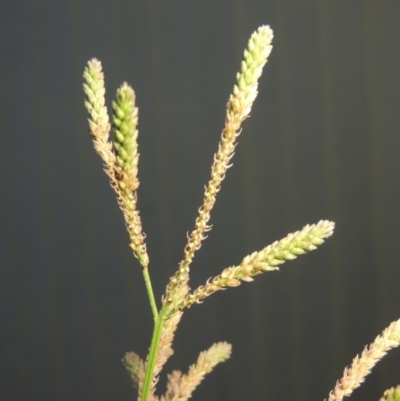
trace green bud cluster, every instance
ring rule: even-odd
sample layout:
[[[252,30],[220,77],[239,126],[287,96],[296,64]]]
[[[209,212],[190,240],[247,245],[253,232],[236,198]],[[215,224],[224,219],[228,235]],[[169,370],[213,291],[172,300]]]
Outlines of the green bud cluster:
[[[324,240],[332,235],[334,227],[334,223],[330,221],[322,220],[314,225],[307,225],[301,230],[291,234],[279,241],[277,241],[263,249],[262,251],[250,255],[243,260],[242,265],[253,265],[256,269],[259,264],[262,268],[263,264],[273,267],[275,267],[285,262],[285,261],[294,259],[298,256],[307,252],[314,250],[325,241]]]
[[[138,110],[135,106],[135,94],[132,88],[126,82],[117,90],[116,99],[113,103],[113,117],[112,124],[115,136],[113,144],[116,156],[115,174],[121,189],[128,192],[136,190],[140,183],[137,178],[138,164],[137,138],[138,134],[137,126],[138,118]]]
[[[241,64],[241,70],[237,75],[236,79],[237,83],[234,88],[233,94],[228,104],[228,109],[229,115],[233,120],[238,119],[241,121],[247,117],[254,101],[257,95],[258,81],[262,73],[263,68],[272,49],[271,43],[273,35],[272,30],[267,26],[261,26],[257,31],[253,33],[250,39]]]
[[[400,385],[396,387],[386,390],[383,396],[380,400],[381,401],[400,401]]]

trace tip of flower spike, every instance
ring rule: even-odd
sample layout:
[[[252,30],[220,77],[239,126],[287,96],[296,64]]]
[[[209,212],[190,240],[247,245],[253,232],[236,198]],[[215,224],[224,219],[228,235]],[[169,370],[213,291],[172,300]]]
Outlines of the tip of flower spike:
[[[273,31],[269,25],[262,25],[258,28],[257,32],[262,33],[265,35],[267,35],[271,36],[272,39],[273,35]]]
[[[272,40],[274,36],[273,34],[273,30],[271,29],[269,25],[262,25],[252,34],[248,49],[251,53],[257,45],[260,46],[266,46],[271,45]]]
[[[93,58],[88,61],[88,65],[93,66],[101,66],[101,62],[96,58]]]
[[[96,58],[91,58],[87,63],[87,65],[84,71],[83,77],[84,76],[86,79],[87,74],[92,75],[97,75],[102,73],[102,65],[100,61]]]
[[[321,220],[321,221],[317,223],[317,227],[318,227],[323,231],[323,235],[325,238],[329,237],[333,234],[335,226],[335,223],[331,221],[327,220]]]

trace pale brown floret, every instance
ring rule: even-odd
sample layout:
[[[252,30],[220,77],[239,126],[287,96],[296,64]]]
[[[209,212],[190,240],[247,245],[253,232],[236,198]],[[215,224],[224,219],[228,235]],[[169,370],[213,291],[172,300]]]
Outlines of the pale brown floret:
[[[140,393],[141,387],[142,389],[145,373],[145,366],[144,362],[139,355],[133,352],[128,352],[122,360],[123,363],[130,375],[134,386]]]
[[[370,346],[365,348],[360,357],[356,355],[350,367],[345,368],[343,376],[337,383],[335,387],[329,395],[327,401],[341,401],[343,398],[351,395],[353,391],[363,383],[366,376],[371,373],[372,368],[385,356],[390,349],[400,346],[400,320],[393,322],[383,331],[381,335],[376,337],[375,341]]]
[[[183,374],[182,372],[178,370],[174,370],[171,374],[168,374],[167,390],[165,394],[161,397],[161,401],[171,401],[175,399],[176,395],[180,394],[179,393],[179,388],[181,380]]]
[[[195,364],[191,365],[188,373],[184,375],[179,371],[172,372],[168,377],[167,391],[165,395],[161,397],[161,401],[185,401],[189,399],[196,388],[202,381],[205,375],[211,372],[216,365],[228,359],[231,354],[231,345],[225,342],[221,342],[212,345],[208,350],[201,352]]]

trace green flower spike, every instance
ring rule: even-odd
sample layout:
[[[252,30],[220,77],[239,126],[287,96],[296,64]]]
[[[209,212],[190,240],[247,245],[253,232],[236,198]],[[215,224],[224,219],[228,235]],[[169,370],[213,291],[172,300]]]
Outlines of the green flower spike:
[[[295,259],[298,256],[307,252],[314,250],[325,241],[325,239],[331,236],[333,232],[334,226],[333,222],[321,220],[319,223],[312,225],[307,225],[301,230],[291,234],[279,241],[277,241],[260,251],[247,256],[243,259],[242,263],[238,266],[226,268],[221,274],[207,281],[205,285],[199,287],[194,291],[186,296],[175,308],[179,310],[189,307],[195,303],[201,303],[207,297],[217,291],[230,287],[235,287],[241,284],[242,281],[253,281],[253,277],[266,271],[271,271],[278,270],[277,266],[287,261]]]
[[[396,387],[389,389],[384,392],[383,397],[379,400],[382,401],[400,401],[400,385]]]
[[[114,148],[116,155],[116,164],[115,169],[116,177],[122,190],[129,192],[135,191],[139,187],[139,182],[137,178],[138,166],[138,161],[139,155],[137,149],[137,141],[138,133],[137,129],[138,115],[138,110],[135,106],[135,94],[132,88],[126,82],[117,90],[116,99],[113,103],[113,121],[112,125],[115,133],[114,143]]]

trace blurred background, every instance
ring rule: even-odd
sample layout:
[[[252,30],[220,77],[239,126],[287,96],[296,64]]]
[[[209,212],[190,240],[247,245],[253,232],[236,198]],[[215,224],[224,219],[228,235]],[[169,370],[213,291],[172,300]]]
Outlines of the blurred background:
[[[210,219],[214,227],[192,266],[191,284],[194,288],[229,265],[239,264],[243,257],[306,225],[326,218],[336,222],[336,233],[321,248],[235,289],[218,293],[186,312],[176,337],[175,354],[165,368],[186,370],[200,352],[219,340],[233,343],[233,358],[216,368],[194,394],[193,401],[286,400],[324,400],[342,374],[343,368],[392,321],[400,318],[399,290],[400,282],[400,2],[364,0],[230,0],[85,0],[2,0],[0,8],[0,401],[65,401],[70,400],[123,401],[137,398],[120,360],[128,350],[146,356],[153,324],[140,269],[129,249],[123,219],[90,138],[83,101],[82,73],[87,61],[94,56],[103,61],[109,106],[118,86],[126,79],[136,91],[139,110],[139,205],[151,260],[150,271],[158,301],[181,259],[187,231],[192,229],[224,121],[225,109],[248,37],[262,24],[270,24],[275,33],[274,48],[259,85],[260,92],[239,141],[235,156]],[[386,388],[400,384],[400,349],[391,352],[353,395],[352,400],[378,400]]]

